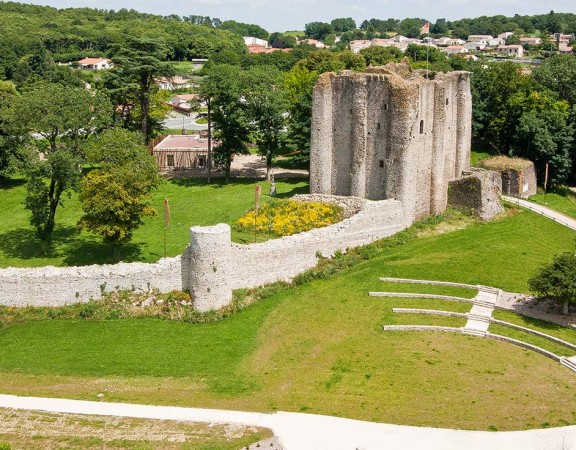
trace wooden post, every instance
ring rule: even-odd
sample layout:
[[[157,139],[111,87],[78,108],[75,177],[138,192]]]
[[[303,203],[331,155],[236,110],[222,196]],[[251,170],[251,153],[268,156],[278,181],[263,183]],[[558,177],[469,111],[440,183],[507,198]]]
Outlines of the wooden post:
[[[211,182],[212,160],[212,141],[211,118],[211,104],[209,96],[207,99],[207,106],[208,112],[207,110],[208,130],[208,153],[207,160],[208,158],[207,165],[207,181],[209,185]]]
[[[258,241],[257,240],[257,220],[259,205],[259,200],[261,192],[261,187],[260,185],[256,185],[255,192],[255,201],[254,222],[254,242]]]

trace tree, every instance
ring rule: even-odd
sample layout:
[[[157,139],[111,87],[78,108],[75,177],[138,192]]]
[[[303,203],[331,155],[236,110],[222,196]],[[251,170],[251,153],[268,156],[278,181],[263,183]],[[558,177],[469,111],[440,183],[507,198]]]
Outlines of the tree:
[[[569,312],[569,304],[576,304],[576,254],[572,252],[566,252],[558,255],[549,263],[542,266],[539,270],[529,281],[530,289],[540,297],[552,300],[563,305],[562,313],[566,316]]]
[[[568,101],[571,106],[576,105],[576,58],[571,55],[556,55],[544,60],[542,64],[534,69],[533,74],[536,81],[544,87],[558,94],[560,98]]]
[[[306,66],[298,64],[285,76],[284,85],[289,106],[288,129],[288,136],[292,146],[299,151],[304,160],[308,160],[310,152],[311,126],[312,106],[312,93],[313,87],[319,76],[317,71],[313,70],[309,70]]]
[[[312,22],[305,25],[305,34],[307,38],[321,40],[319,41],[324,41],[328,36],[334,33],[334,29],[331,24],[322,22]]]
[[[387,64],[388,62],[401,60],[403,53],[400,49],[394,47],[390,47],[372,46],[361,50],[360,53],[364,58],[367,66],[379,66]]]
[[[85,89],[73,88],[51,83],[42,83],[34,86],[31,90],[20,96],[17,103],[18,119],[22,127],[43,137],[46,140],[34,140],[37,147],[36,157],[29,170],[25,205],[31,212],[31,222],[43,244],[43,252],[48,250],[55,224],[56,211],[61,202],[63,193],[77,188],[81,173],[81,163],[83,159],[81,143],[84,138],[109,124],[111,118],[109,113],[111,108],[107,99],[100,94],[91,92]]]
[[[331,26],[333,27],[334,31],[340,33],[356,29],[356,23],[353,18],[339,18],[331,20]]]
[[[142,139],[136,134],[125,129],[115,128],[106,131],[92,140],[87,151],[87,161],[98,166],[90,171],[82,181],[81,199],[83,214],[78,223],[78,227],[100,235],[105,243],[111,244],[117,252],[118,246],[129,241],[133,233],[142,223],[142,217],[155,215],[156,211],[149,204],[149,193],[159,185],[160,181],[158,167],[155,159],[141,143]]]
[[[117,47],[113,58],[114,68],[103,78],[103,85],[116,105],[122,106],[122,119],[128,128],[140,131],[147,145],[154,135],[154,122],[151,118],[152,97],[159,89],[156,82],[157,78],[174,76],[175,72],[172,65],[164,61],[169,50],[161,41],[150,39],[134,39],[125,47]],[[139,124],[134,124],[130,121],[133,117],[131,109],[135,103],[139,108]]]
[[[270,179],[273,158],[280,147],[280,137],[284,128],[285,118],[284,116],[287,110],[287,104],[285,92],[282,88],[280,71],[262,67],[255,67],[248,72],[250,87],[246,95],[246,99],[252,123],[255,130],[254,136],[258,147],[259,153],[265,157],[267,169],[266,180]]]
[[[558,185],[566,182],[570,176],[573,163],[571,152],[575,129],[569,121],[570,113],[568,102],[561,100],[556,100],[550,91],[534,91],[526,96],[522,95],[516,96],[511,99],[511,105],[523,113],[519,119],[514,142],[512,148],[513,155],[527,158],[534,162],[539,178],[543,180],[546,163],[550,163],[551,170],[550,177],[551,183]]]
[[[227,183],[230,177],[230,170],[233,154],[244,154],[248,152],[247,145],[250,135],[250,126],[246,99],[245,95],[247,86],[245,73],[239,67],[223,64],[221,65],[213,65],[207,69],[200,88],[200,92],[203,97],[210,100],[211,108],[211,121],[214,125],[214,136],[218,143],[214,149],[214,158],[216,166],[224,169]]]
[[[16,114],[15,105],[18,97],[18,93],[10,83],[0,81],[0,180],[11,172],[15,164],[20,158],[19,145],[23,138],[17,127],[15,118]]]

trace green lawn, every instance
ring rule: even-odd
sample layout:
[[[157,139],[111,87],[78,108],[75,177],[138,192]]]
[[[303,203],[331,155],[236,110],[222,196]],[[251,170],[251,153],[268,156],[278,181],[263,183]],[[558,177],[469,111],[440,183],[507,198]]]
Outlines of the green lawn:
[[[133,240],[122,248],[120,258],[124,261],[134,261],[153,262],[164,256],[163,245],[164,240],[163,199],[168,198],[171,209],[171,221],[167,233],[167,256],[180,255],[188,243],[190,227],[196,225],[212,225],[218,223],[227,223],[231,225],[253,205],[256,184],[261,184],[263,194],[262,201],[267,201],[268,183],[261,180],[239,179],[226,185],[219,178],[207,188],[205,180],[193,179],[168,180],[153,194],[152,203],[160,215],[144,219],[144,224],[134,234]],[[29,212],[23,207],[25,188],[21,180],[12,180],[8,185],[0,186],[3,207],[0,213],[0,267],[28,267],[48,265],[62,266],[110,263],[115,262],[112,249],[102,243],[98,236],[85,232],[78,233],[76,224],[82,213],[80,204],[76,195],[66,198],[57,212],[53,253],[48,256],[41,256],[40,246],[28,222]],[[289,179],[276,181],[278,197],[288,197],[298,193],[308,193],[307,181]],[[233,230],[233,240],[240,242],[253,242],[253,233]]]
[[[0,393],[96,399],[97,393],[106,391],[106,400],[262,411],[299,411],[402,424],[473,429],[519,429],[576,424],[576,375],[561,365],[531,351],[500,342],[449,333],[383,331],[382,324],[422,323],[461,326],[463,319],[394,314],[392,307],[415,307],[467,311],[471,304],[435,300],[368,297],[368,291],[399,290],[401,286],[380,282],[378,276],[436,279],[488,285],[526,293],[528,278],[539,264],[571,245],[576,233],[530,212],[511,210],[507,218],[443,234],[414,239],[394,238],[372,248],[373,257],[335,275],[281,291],[220,322],[212,324],[189,324],[148,319],[107,321],[59,320],[31,322],[0,330]],[[472,297],[473,291],[450,288],[418,286],[417,291]],[[576,330],[561,330],[566,339],[576,342]],[[547,327],[535,322],[534,327],[547,333]]]
[[[529,200],[534,201],[534,202],[548,207],[576,219],[576,194],[572,193],[562,194],[552,193],[548,193],[545,195],[541,193],[530,197]]]

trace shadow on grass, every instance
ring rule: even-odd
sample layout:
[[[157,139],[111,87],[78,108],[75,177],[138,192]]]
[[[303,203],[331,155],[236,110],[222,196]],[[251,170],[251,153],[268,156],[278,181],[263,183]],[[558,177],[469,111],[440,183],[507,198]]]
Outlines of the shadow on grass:
[[[95,264],[115,264],[119,262],[134,262],[139,261],[144,244],[140,243],[128,243],[116,248],[108,244],[95,240],[78,239],[78,240],[71,242],[66,251],[67,255],[64,259],[65,266],[81,266]]]
[[[41,242],[36,236],[34,231],[30,228],[19,228],[0,234],[0,251],[7,257],[25,260],[36,259],[51,259],[64,256],[63,263],[68,266],[79,266],[95,264],[111,264],[121,261],[131,262],[139,260],[142,251],[143,243],[129,243],[117,248],[101,242],[97,238],[79,234],[76,228],[72,226],[57,226],[54,232],[51,246],[47,253],[43,253]]]
[[[14,258],[26,259],[46,257],[50,255],[44,255],[39,240],[32,229],[24,228],[17,228],[0,234],[0,249],[6,256]]]
[[[0,190],[9,189],[15,188],[24,185],[26,182],[26,180],[22,178],[2,178],[0,175]]]

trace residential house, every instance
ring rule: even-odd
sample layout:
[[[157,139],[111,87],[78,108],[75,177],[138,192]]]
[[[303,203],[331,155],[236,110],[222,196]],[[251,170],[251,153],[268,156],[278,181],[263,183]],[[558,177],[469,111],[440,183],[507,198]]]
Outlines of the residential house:
[[[201,173],[207,171],[208,155],[208,139],[200,137],[199,135],[171,135],[163,139],[160,143],[153,147],[152,154],[156,158],[159,168],[164,171],[181,170],[189,170]],[[217,142],[213,142],[214,146],[219,144]]]
[[[566,46],[559,46],[559,52],[563,54],[568,54],[572,53],[574,49],[572,47]]]
[[[192,58],[191,61],[192,65],[194,70],[198,70],[202,68],[203,68],[204,64],[208,61],[208,59],[202,58]]]
[[[324,49],[322,48],[326,48],[330,47],[326,45],[322,42],[314,39],[305,39],[299,41],[299,44],[304,44],[311,45],[317,48]]]
[[[486,45],[489,47],[497,47],[505,44],[505,40],[503,40],[499,38],[492,38],[494,39],[488,40],[486,41]]]
[[[488,41],[493,40],[493,36],[489,35],[469,35],[467,42],[477,43],[481,43],[485,45],[486,46]]]
[[[524,49],[522,45],[500,45],[496,50],[499,56],[504,56],[509,57],[511,56],[515,58],[522,58],[524,55]]]
[[[542,39],[537,37],[523,37],[519,39],[520,44],[525,45],[538,45],[542,44]]]
[[[247,36],[243,38],[246,46],[248,47],[252,45],[256,45],[261,46],[267,48],[269,45],[267,40],[264,40],[259,38]]]
[[[170,105],[178,107],[177,109],[182,110],[186,110],[189,112],[192,108],[192,103],[198,98],[198,94],[178,94],[173,96],[169,101]]]
[[[441,37],[435,40],[436,45],[443,46],[447,46],[451,45],[452,38],[448,37]]]
[[[505,42],[508,38],[514,35],[514,33],[512,32],[506,32],[499,34],[497,37]]]
[[[157,84],[160,89],[167,90],[171,90],[183,88],[188,88],[193,87],[194,83],[193,84],[190,77],[179,75],[173,76],[175,77],[167,78],[163,77],[156,80]]]
[[[486,44],[482,42],[467,42],[463,45],[465,45],[465,47],[472,51],[474,50],[479,51],[483,50],[486,48]]]
[[[463,40],[458,38],[454,38],[449,41],[448,45],[452,45],[456,46],[463,45],[467,42]]]
[[[462,45],[460,46],[449,46],[439,49],[450,55],[462,54],[470,52],[469,51],[469,50],[466,46]]]
[[[365,48],[369,48],[372,44],[373,43],[369,40],[354,40],[349,43],[350,49],[353,53],[357,53],[361,50]]]
[[[396,42],[392,39],[387,39],[375,38],[370,41],[371,42],[371,46],[377,46],[386,47],[393,46]]]
[[[111,60],[103,58],[85,58],[77,62],[80,69],[89,70],[100,70],[112,68],[112,64]]]

